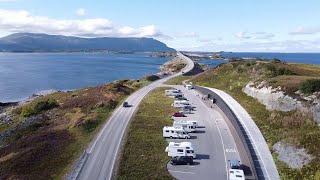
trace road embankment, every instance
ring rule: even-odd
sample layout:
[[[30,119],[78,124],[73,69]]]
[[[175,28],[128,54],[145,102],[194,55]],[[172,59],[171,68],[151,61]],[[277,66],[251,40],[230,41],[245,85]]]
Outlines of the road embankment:
[[[116,179],[173,179],[169,173],[168,173],[166,165],[169,158],[164,150],[167,146],[167,142],[162,136],[162,130],[163,126],[172,125],[171,114],[177,110],[171,106],[174,99],[168,97],[164,95],[164,90],[169,88],[158,88],[146,96],[142,101],[136,114],[131,121],[128,128],[127,133],[119,160],[118,170],[116,174]]]

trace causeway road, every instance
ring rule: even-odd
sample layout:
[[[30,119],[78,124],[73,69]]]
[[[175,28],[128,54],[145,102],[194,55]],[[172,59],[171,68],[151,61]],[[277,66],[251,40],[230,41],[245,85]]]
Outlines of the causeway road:
[[[156,88],[161,86],[164,82],[170,79],[178,76],[182,74],[182,72],[189,72],[194,68],[194,64],[192,60],[184,56],[178,52],[176,57],[183,59],[187,62],[187,66],[178,73],[159,80],[137,91],[128,97],[125,101],[127,101],[132,107],[128,108],[118,107],[112,114],[109,118],[106,123],[97,136],[90,145],[87,150],[88,155],[84,165],[82,167],[77,178],[81,180],[110,180],[112,177],[117,157],[119,153],[121,142],[125,133],[126,128],[130,120],[136,111],[139,104],[142,100],[148,93]]]

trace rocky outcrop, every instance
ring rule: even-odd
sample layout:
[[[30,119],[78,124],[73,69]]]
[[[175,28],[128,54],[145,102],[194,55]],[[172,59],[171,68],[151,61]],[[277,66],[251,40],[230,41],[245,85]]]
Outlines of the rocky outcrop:
[[[160,67],[161,72],[157,74],[161,75],[159,76],[166,75],[171,75],[179,71],[183,68],[182,65],[182,64],[186,64],[186,63],[183,59],[176,57],[172,59],[173,60],[168,61],[161,66]]]
[[[30,125],[38,123],[42,121],[46,120],[46,117],[42,115],[38,116],[31,116],[24,119],[21,123],[14,127],[8,130],[1,133],[0,134],[0,142],[6,139],[12,135],[14,133],[21,128],[24,128],[30,126]]]
[[[267,109],[271,110],[275,110],[287,112],[289,111],[296,110],[306,113],[312,113],[315,121],[320,124],[320,100],[317,95],[305,96],[301,94],[299,99],[286,95],[281,89],[281,87],[275,88],[270,87],[272,86],[267,86],[265,82],[263,82],[257,85],[252,82],[250,82],[243,88],[243,92],[252,97],[257,99],[261,103],[265,105]]]
[[[277,143],[273,145],[273,149],[278,155],[278,160],[284,162],[291,168],[301,168],[312,160],[312,156],[307,153],[304,148],[298,148],[290,144],[286,143],[280,141],[280,142]]]

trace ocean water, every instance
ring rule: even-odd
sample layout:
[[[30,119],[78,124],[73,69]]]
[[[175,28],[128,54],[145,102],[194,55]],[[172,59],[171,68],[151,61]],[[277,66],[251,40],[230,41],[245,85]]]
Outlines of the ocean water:
[[[153,73],[159,72],[159,66],[160,66],[171,58],[152,58],[147,56],[150,55],[145,53],[125,54],[88,53],[0,53],[0,102],[16,101],[25,99],[35,93],[51,89],[58,90],[72,90],[90,86],[94,86],[120,79],[137,79]]]
[[[159,72],[159,66],[171,58],[149,58],[147,53],[123,54],[87,53],[0,53],[0,102],[5,102],[23,100],[35,93],[47,90],[72,90],[90,86],[94,86],[120,79],[137,79],[147,75]],[[320,53],[222,53],[226,57],[258,57],[271,59],[278,58],[287,62],[303,63],[320,65]],[[211,68],[227,61],[219,60],[199,60],[198,62],[204,64],[208,64]]]
[[[231,57],[240,57],[244,58],[249,57],[254,57],[265,58],[269,59],[276,58],[283,60],[282,61],[294,63],[303,63],[307,64],[320,65],[320,53],[248,53],[244,52],[238,53],[234,52],[236,53],[221,53],[223,56],[228,58]]]
[[[201,64],[205,64],[208,65],[209,68],[213,68],[220,64],[229,62],[225,60],[211,60],[205,59],[202,59],[195,61]]]

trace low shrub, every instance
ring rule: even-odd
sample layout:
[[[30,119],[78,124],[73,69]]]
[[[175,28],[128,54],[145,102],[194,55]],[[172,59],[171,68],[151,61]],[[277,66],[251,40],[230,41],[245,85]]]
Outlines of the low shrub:
[[[160,79],[160,77],[156,75],[150,75],[146,77],[146,80],[149,81],[155,81],[159,79]]]
[[[267,71],[266,76],[272,78],[270,77],[274,77],[282,75],[295,75],[295,73],[288,69],[283,67],[278,68],[273,64],[267,64],[265,67],[268,72]]]
[[[42,111],[48,110],[53,108],[58,107],[58,102],[54,100],[50,99],[48,99],[46,100],[37,102],[37,103],[33,105],[31,104],[24,106],[21,112],[21,115],[24,117],[29,117],[33,115],[35,115]]]
[[[302,83],[299,88],[303,93],[308,94],[309,94],[320,91],[320,79],[308,79],[303,82]]]
[[[281,63],[281,60],[276,58],[273,58],[271,61],[271,63]]]

